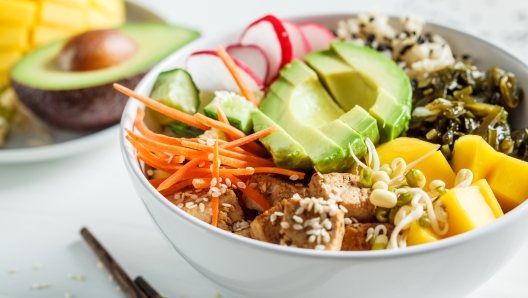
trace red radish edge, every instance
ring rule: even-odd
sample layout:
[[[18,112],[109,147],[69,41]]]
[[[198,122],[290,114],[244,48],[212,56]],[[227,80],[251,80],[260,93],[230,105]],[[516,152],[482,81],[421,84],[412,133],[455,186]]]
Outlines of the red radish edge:
[[[252,69],[250,68],[245,64],[237,59],[232,57],[232,58],[236,65],[238,67],[249,75],[255,82],[260,90],[263,90],[265,86],[258,76],[254,73]],[[191,57],[191,56],[200,55],[212,55],[218,57],[218,59],[221,59],[216,52],[217,51],[209,50],[201,50],[203,51],[198,51],[191,54],[187,59]],[[184,69],[188,69],[187,66],[187,61]]]
[[[251,49],[259,52],[262,56],[265,61],[265,69],[261,77],[259,77],[261,81],[265,81],[269,73],[269,58],[261,48],[255,45],[250,45],[235,44],[227,46],[226,51],[226,52],[232,56],[232,58],[237,59],[241,62],[247,65],[255,74],[259,73],[254,68],[250,67],[250,63],[236,57],[236,55],[232,54],[232,51],[235,50],[242,48],[251,48]]]
[[[321,42],[318,40],[313,40],[311,35],[307,33],[306,28],[312,27],[328,39],[329,42],[334,41],[335,37],[332,32],[328,30],[328,29],[321,25],[316,23],[303,23],[305,24],[300,24],[299,27],[303,34],[306,38],[311,48],[311,51],[318,50],[326,49],[327,48],[315,47],[314,48],[314,44],[317,44]]]
[[[310,45],[304,33],[300,28],[299,25],[296,24],[292,22],[286,21],[282,21],[283,23],[288,25],[292,28],[297,31],[301,40],[301,45],[303,49],[304,54],[300,57],[297,57],[295,58],[302,59],[304,55],[308,54],[311,50]],[[295,48],[295,47],[292,41],[292,47]]]
[[[247,27],[242,34],[240,38],[240,43],[244,45],[243,40],[244,36],[252,27],[261,22],[266,21],[272,25],[276,35],[279,43],[281,47],[281,61],[277,70],[276,73],[272,73],[271,64],[272,62],[270,57],[268,56],[270,60],[270,72],[267,79],[265,83],[268,84],[272,83],[279,75],[279,73],[283,66],[291,62],[293,58],[293,54],[292,47],[288,34],[281,21],[275,17],[271,15],[267,15],[262,18],[254,22]]]

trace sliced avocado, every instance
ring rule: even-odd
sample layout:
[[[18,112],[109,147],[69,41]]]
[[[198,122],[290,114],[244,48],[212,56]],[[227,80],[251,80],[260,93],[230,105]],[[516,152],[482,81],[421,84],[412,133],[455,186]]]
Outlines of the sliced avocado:
[[[334,98],[344,110],[349,110],[358,105],[369,111],[370,115],[377,119],[381,142],[385,142],[394,139],[407,129],[411,108],[411,95],[412,91],[409,79],[403,71],[394,62],[378,52],[369,48],[345,42],[332,42],[330,50],[314,52],[304,57],[308,64],[315,69]]]
[[[341,171],[346,164],[347,155],[340,146],[322,132],[318,128],[340,117],[344,113],[335,103],[321,84],[315,72],[298,60],[293,61],[281,70],[280,77],[270,87],[271,91],[266,98],[261,106],[261,111],[282,127],[285,131],[303,147],[317,169],[322,172],[330,172]]]
[[[337,119],[319,128],[323,133],[341,147],[347,158],[344,159],[341,168],[346,170],[351,168],[355,162],[350,153],[349,145],[357,157],[363,157],[367,152],[367,148],[364,141],[364,137],[363,137],[349,126],[339,119]]]
[[[118,122],[128,97],[117,92],[113,89],[112,84],[116,82],[133,89],[144,75],[147,70],[180,47],[197,38],[199,34],[195,31],[162,23],[131,23],[117,29],[132,38],[138,46],[137,52],[127,60],[117,65],[97,70],[83,71],[69,71],[59,70],[54,63],[55,59],[67,40],[56,42],[38,49],[30,53],[13,66],[11,73],[12,84],[24,104],[45,121],[56,126],[69,129],[86,130],[98,129],[110,126]]]
[[[369,113],[359,106],[356,106],[347,112],[339,118],[341,120],[365,138],[369,138],[374,144],[378,144],[380,136],[379,135],[379,131],[377,127],[377,123],[376,119],[369,115]]]
[[[277,124],[263,113],[260,111],[255,109],[252,114],[253,128],[255,132],[265,129],[272,126],[276,127],[275,131],[270,135],[260,139],[260,141],[271,154],[275,163],[278,167],[301,171],[308,171],[312,169],[312,163],[303,147],[289,135]]]
[[[208,117],[218,119],[217,110],[217,106],[221,107],[231,125],[237,128],[247,134],[251,133],[253,126],[251,114],[256,109],[254,105],[248,101],[243,97],[231,92],[219,91],[221,92],[216,92],[215,98],[204,108],[204,112]]]

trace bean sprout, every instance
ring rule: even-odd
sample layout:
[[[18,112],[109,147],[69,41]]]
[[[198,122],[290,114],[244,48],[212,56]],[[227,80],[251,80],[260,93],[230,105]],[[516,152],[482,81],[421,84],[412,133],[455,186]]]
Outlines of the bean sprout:
[[[374,239],[378,237],[380,235],[387,235],[388,233],[388,231],[385,225],[381,224],[380,224],[373,228],[372,227],[367,230],[367,236],[366,240],[367,242],[371,240],[370,239],[374,238]]]
[[[380,161],[379,156],[376,151],[375,146],[372,141],[368,138],[366,138],[365,142],[367,146],[369,153],[369,165],[372,161],[372,170],[375,172],[379,170],[380,165]]]
[[[408,225],[414,221],[417,220],[423,215],[424,211],[422,206],[421,205],[417,205],[415,209],[411,212],[396,225],[391,235],[389,243],[390,243],[390,248],[396,249],[398,248],[405,247],[399,245],[402,240],[398,241],[398,236],[400,232],[401,231],[402,231],[404,227]]]
[[[406,165],[407,167],[405,160],[402,158],[398,158],[394,159],[391,165],[391,167],[393,171],[392,177],[390,178],[393,178],[401,176],[405,173]]]
[[[426,192],[421,189],[417,188],[412,188],[411,191],[413,191],[417,194],[421,194],[420,195],[419,197],[415,197],[411,203],[413,206],[418,205],[420,199],[424,199],[427,209],[427,214],[431,222],[431,226],[434,232],[439,235],[442,236],[446,234],[448,230],[448,226],[447,221],[445,224],[443,229],[440,229],[436,214],[433,207],[431,198],[428,196]]]
[[[368,168],[368,166],[364,164],[364,163],[360,161],[354,153],[352,149],[350,142],[348,146],[349,148],[349,152],[350,150],[351,155],[358,165],[365,169],[366,168]]]
[[[457,174],[455,181],[455,188],[464,187],[466,187],[470,186],[473,180],[473,174],[471,170],[467,169],[461,169]]]

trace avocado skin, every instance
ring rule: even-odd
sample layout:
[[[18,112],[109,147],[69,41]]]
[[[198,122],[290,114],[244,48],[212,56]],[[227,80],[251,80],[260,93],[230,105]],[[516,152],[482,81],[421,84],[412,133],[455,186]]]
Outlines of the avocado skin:
[[[37,116],[48,124],[58,128],[79,131],[93,131],[103,129],[119,123],[123,110],[129,97],[114,90],[112,83],[86,88],[71,90],[46,90],[33,88],[23,85],[12,79],[11,83],[21,101]],[[115,82],[133,90],[148,71],[145,71],[117,82]]]

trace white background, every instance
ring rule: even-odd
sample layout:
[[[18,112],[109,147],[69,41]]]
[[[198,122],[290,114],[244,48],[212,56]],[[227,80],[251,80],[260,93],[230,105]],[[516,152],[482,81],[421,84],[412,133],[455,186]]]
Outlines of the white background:
[[[125,297],[115,289],[116,284],[108,280],[108,273],[96,267],[96,258],[80,238],[79,231],[83,226],[89,227],[132,277],[141,274],[162,293],[170,297],[214,297],[215,289],[208,286],[185,264],[157,230],[131,185],[121,157],[116,134],[114,140],[89,153],[57,161],[25,165],[0,165],[0,296],[13,297],[63,297],[66,292],[78,297]],[[453,24],[479,31],[510,46],[522,54],[528,53],[528,1],[496,0],[462,1],[458,0],[338,1],[275,1],[217,1],[137,0],[133,2],[147,6],[171,23],[182,24],[202,31],[203,35],[212,35],[237,26],[244,26],[260,16],[271,12],[282,18],[298,14],[369,11],[377,7],[382,12],[393,14],[418,14],[435,21]],[[513,260],[469,297],[528,297],[528,243]],[[31,285],[36,282],[50,284],[49,289],[31,290]],[[84,275],[85,281],[68,280],[68,274]],[[11,268],[18,268],[18,274],[8,274]],[[42,270],[34,269],[35,264],[42,264]],[[462,283],[465,277],[459,276]]]

